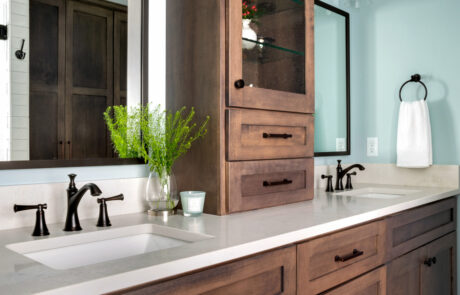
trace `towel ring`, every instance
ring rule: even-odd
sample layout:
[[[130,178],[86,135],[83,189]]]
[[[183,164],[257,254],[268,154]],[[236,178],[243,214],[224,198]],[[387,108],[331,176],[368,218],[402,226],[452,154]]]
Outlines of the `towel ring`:
[[[403,101],[402,99],[402,95],[401,95],[403,87],[410,82],[417,82],[421,84],[424,87],[425,91],[425,96],[424,98],[425,102],[428,94],[428,93],[426,85],[421,81],[421,75],[419,74],[416,74],[412,75],[410,80],[406,81],[401,87],[399,93],[399,97],[401,102]]]

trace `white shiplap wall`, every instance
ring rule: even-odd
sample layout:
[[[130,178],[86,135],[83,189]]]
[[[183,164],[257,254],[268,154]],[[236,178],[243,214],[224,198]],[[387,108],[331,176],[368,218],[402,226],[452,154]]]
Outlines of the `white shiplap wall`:
[[[9,120],[11,128],[11,145],[10,160],[29,160],[29,0],[10,0],[10,13],[11,20],[9,28],[10,53],[11,69],[11,115]],[[20,48],[22,39],[26,39],[24,50],[26,53],[26,58],[22,60],[17,59],[14,52]]]

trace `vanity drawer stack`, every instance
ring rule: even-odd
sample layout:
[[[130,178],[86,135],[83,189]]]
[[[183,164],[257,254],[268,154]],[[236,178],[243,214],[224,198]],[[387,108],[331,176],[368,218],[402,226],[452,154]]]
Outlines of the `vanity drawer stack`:
[[[273,3],[271,11],[259,17],[257,25],[251,25],[258,35],[270,35],[277,43],[294,50],[284,50],[278,46],[266,49],[254,44],[250,50],[242,35],[242,1],[217,0],[213,1],[200,0],[190,1],[170,0],[167,5],[168,23],[168,69],[171,75],[168,80],[167,107],[174,110],[186,106],[196,108],[198,119],[202,119],[208,114],[211,118],[206,137],[193,147],[190,152],[178,161],[174,169],[179,190],[198,190],[207,191],[204,212],[221,215],[313,199],[314,155],[314,35],[313,27],[314,0]],[[177,14],[185,17],[177,18]]]

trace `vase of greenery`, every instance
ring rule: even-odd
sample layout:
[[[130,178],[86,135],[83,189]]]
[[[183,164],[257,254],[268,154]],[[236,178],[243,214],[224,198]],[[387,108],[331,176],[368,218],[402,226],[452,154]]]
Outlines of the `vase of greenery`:
[[[108,107],[104,115],[114,148],[120,158],[141,158],[149,165],[150,173],[146,191],[146,199],[150,208],[149,212],[155,213],[173,210],[177,206],[179,198],[177,193],[175,180],[172,170],[175,161],[183,155],[190,149],[193,142],[204,136],[207,132],[206,126],[209,120],[209,115],[199,126],[192,121],[196,111],[192,108],[186,116],[184,107],[175,112],[161,110],[160,106],[153,108],[147,105],[128,108],[124,106]]]

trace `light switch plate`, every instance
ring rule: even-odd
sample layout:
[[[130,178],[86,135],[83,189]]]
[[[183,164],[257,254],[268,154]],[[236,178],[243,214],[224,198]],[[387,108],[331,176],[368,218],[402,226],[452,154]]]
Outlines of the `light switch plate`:
[[[378,137],[368,137],[367,140],[367,156],[370,157],[377,157],[378,155]]]
[[[336,151],[346,151],[346,143],[345,138],[336,138]]]

